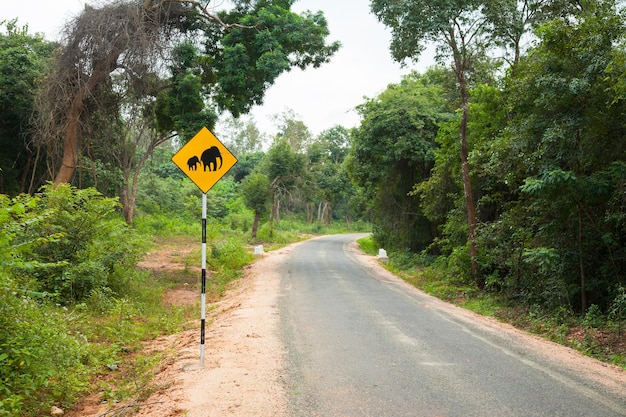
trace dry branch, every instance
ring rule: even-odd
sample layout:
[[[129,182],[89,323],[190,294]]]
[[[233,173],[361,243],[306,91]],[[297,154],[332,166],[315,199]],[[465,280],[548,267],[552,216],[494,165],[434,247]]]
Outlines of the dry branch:
[[[128,88],[137,94],[149,94],[149,89],[154,88],[154,78],[150,74],[159,74],[171,48],[171,39],[185,31],[196,12],[183,1],[116,1],[97,8],[86,6],[85,10],[67,25],[65,33],[65,48],[57,57],[53,73],[48,76],[37,102],[39,109],[38,133],[36,145],[47,150],[49,170],[56,173],[55,184],[71,181],[77,168],[79,157],[86,145],[80,140],[90,134],[98,134],[97,123],[91,116],[110,107],[112,116],[117,110],[109,90],[100,86],[111,85],[113,75],[123,77]]]

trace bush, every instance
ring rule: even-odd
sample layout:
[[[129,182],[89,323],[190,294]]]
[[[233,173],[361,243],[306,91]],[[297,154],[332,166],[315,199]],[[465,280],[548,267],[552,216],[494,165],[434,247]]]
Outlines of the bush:
[[[9,280],[0,277],[0,351],[0,415],[19,416],[28,411],[29,415],[47,415],[52,404],[69,405],[88,388],[88,374],[84,364],[88,355],[88,346],[80,335],[72,335],[64,322],[64,318],[54,307],[43,305],[30,298]]]
[[[221,268],[233,270],[238,270],[252,261],[253,257],[245,248],[242,243],[234,238],[228,238],[227,240],[221,241],[211,244],[211,252],[210,263],[213,268]]]
[[[39,221],[24,228],[16,238],[17,242],[28,242],[46,237],[50,238],[32,249],[32,256],[38,263],[32,267],[22,271],[25,283],[33,289],[54,298],[56,302],[67,305],[86,300],[95,289],[109,287],[123,294],[130,284],[126,278],[119,274],[119,270],[133,270],[140,256],[144,253],[144,246],[138,234],[128,227],[119,214],[119,205],[116,199],[105,198],[95,189],[79,190],[68,185],[60,185],[56,189],[48,185],[37,198],[37,205],[32,209],[45,214],[45,222]]]
[[[162,291],[168,284],[135,269],[137,261],[143,254],[143,242],[138,234],[125,225],[119,214],[117,200],[104,198],[95,190],[79,190],[62,184],[57,189],[47,186],[36,196],[21,195],[12,199],[0,194],[0,416],[30,417],[48,415],[52,405],[68,408],[90,388],[89,382],[98,372],[111,372],[126,354],[139,346],[139,341],[178,329],[185,320],[183,310],[161,305]]]
[[[376,255],[380,246],[373,237],[374,236],[370,235],[369,236],[362,238],[357,241],[361,249],[362,250],[366,253],[372,255]]]

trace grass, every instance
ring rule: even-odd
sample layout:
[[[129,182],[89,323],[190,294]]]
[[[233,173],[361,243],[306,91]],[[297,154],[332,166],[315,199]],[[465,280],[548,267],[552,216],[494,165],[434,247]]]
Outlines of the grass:
[[[373,239],[371,235],[369,235],[365,237],[357,240],[357,242],[359,245],[361,250],[366,253],[373,256],[378,254],[378,251],[379,247],[377,242]]]

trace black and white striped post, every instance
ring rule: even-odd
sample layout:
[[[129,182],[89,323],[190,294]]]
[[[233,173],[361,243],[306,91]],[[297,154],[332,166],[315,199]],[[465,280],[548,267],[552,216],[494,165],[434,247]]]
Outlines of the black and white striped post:
[[[237,163],[237,159],[205,126],[172,157],[172,161],[194,182],[202,192],[202,239],[201,306],[200,368],[204,366],[205,348],[206,306],[206,287],[207,283],[206,254],[207,191]],[[193,366],[188,369],[196,368]]]
[[[202,244],[201,267],[201,323],[200,358],[200,366],[204,367],[205,349],[205,338],[206,316],[206,242],[206,232],[207,210],[207,197],[206,193],[202,193]]]

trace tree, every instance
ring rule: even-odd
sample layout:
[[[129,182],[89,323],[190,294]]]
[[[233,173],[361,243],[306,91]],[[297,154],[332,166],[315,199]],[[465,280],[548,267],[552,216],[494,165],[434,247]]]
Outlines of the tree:
[[[350,222],[350,214],[347,210],[347,201],[352,190],[352,185],[343,164],[349,149],[350,141],[350,132],[342,126],[335,126],[324,131],[308,146],[306,154],[311,187],[315,188],[307,196],[306,210],[308,222],[312,222],[314,215],[313,207],[317,203],[317,224],[325,223],[329,225],[335,213],[342,206],[348,226]]]
[[[610,300],[608,289],[615,287],[622,281],[625,267],[624,232],[623,209],[617,209],[616,202],[623,201],[625,146],[626,131],[622,122],[626,109],[616,70],[623,75],[622,46],[626,37],[623,13],[618,12],[614,1],[581,2],[581,10],[571,19],[559,18],[543,25],[538,32],[541,42],[521,61],[517,73],[510,82],[511,91],[509,95],[514,117],[504,134],[505,146],[516,150],[504,159],[520,183],[519,212],[525,213],[516,227],[528,229],[532,238],[523,242],[527,256],[526,269],[538,271],[546,258],[533,255],[551,253],[556,255],[549,260],[556,266],[555,274],[562,283],[563,298],[584,313],[591,302],[605,308]],[[578,301],[571,301],[575,294]]]
[[[434,84],[436,69],[424,75],[413,73],[403,78],[401,84],[391,84],[382,94],[357,107],[362,119],[360,126],[352,133],[352,146],[347,162],[347,168],[353,181],[362,188],[372,206],[375,238],[386,247],[417,251],[425,249],[432,241],[435,231],[419,207],[419,199],[408,195],[416,184],[428,178],[434,161],[435,140],[440,124],[452,115],[446,111],[441,85]]]
[[[279,130],[276,136],[277,138],[286,140],[295,152],[304,152],[307,147],[312,141],[312,135],[307,126],[302,121],[298,119],[299,116],[292,110],[288,110],[273,118],[278,125]]]
[[[234,155],[240,156],[260,152],[266,142],[266,135],[259,130],[253,117],[247,118],[242,117],[236,118],[227,116],[219,124],[220,138]]]
[[[279,221],[280,215],[281,202],[289,198],[298,183],[301,182],[304,175],[304,160],[303,155],[294,151],[288,141],[284,139],[277,139],[274,144],[268,151],[264,160],[261,169],[267,176],[270,181],[270,188],[272,192],[270,198],[270,233],[273,233],[273,227],[274,221]]]
[[[316,142],[320,145],[321,152],[322,154],[320,158],[325,159],[335,164],[340,164],[343,162],[349,151],[351,142],[351,138],[350,131],[344,127],[339,125],[337,125],[320,133]]]
[[[529,35],[530,27],[537,27],[540,23],[550,19],[552,12],[559,2],[564,3],[560,0],[502,0],[498,1],[487,1],[484,6],[483,11],[487,20],[490,25],[491,41],[498,46],[510,51],[505,57],[513,71],[522,56],[524,37]],[[564,10],[559,8],[561,12]]]
[[[383,0],[372,0],[371,9],[379,20],[392,29],[391,53],[398,62],[407,59],[416,59],[424,49],[428,42],[438,43],[441,56],[451,56],[454,73],[456,77],[461,107],[461,119],[459,129],[462,172],[468,227],[468,238],[473,278],[479,288],[484,288],[484,279],[479,276],[477,259],[478,251],[476,240],[476,213],[468,161],[469,150],[467,136],[470,90],[472,78],[480,62],[485,60],[487,19],[481,14],[482,0],[468,0],[439,2],[435,7],[432,2],[422,0],[407,2],[401,5]]]
[[[65,47],[41,97],[42,118],[40,122],[42,146],[53,151],[50,156],[63,155],[59,160],[50,160],[51,170],[56,172],[54,184],[72,181],[80,155],[84,148],[83,140],[93,126],[91,115],[105,109],[123,118],[124,114],[116,103],[107,100],[104,109],[99,98],[114,89],[113,77],[124,77],[123,90],[143,98],[156,97],[167,85],[158,78],[162,64],[171,54],[173,44],[187,34],[204,48],[201,57],[194,64],[193,75],[199,77],[203,89],[220,107],[238,115],[248,110],[252,105],[261,103],[266,90],[280,74],[294,66],[302,67],[322,65],[339,48],[339,43],[326,44],[327,25],[322,13],[298,15],[290,11],[292,0],[250,2],[242,0],[235,1],[232,10],[214,14],[197,2],[166,0],[119,0],[98,8],[88,7],[67,26]]]
[[[251,235],[252,239],[256,239],[259,221],[261,216],[267,212],[270,195],[271,195],[270,182],[266,175],[259,173],[253,173],[245,178],[242,182],[241,188],[241,192],[245,202],[246,206],[254,212],[254,218]]]
[[[32,120],[34,109],[34,99],[38,87],[43,79],[48,62],[52,55],[54,44],[45,41],[40,35],[29,34],[27,27],[19,28],[16,20],[0,22],[0,28],[4,29],[0,34],[0,150],[0,193],[8,193],[15,194],[19,192],[32,191],[41,185],[42,167],[35,149],[29,144],[32,140]]]
[[[135,95],[132,90],[120,98],[124,115],[123,132],[119,137],[120,147],[106,146],[116,159],[117,166],[122,169],[123,179],[120,196],[124,216],[127,222],[131,224],[134,214],[139,175],[144,165],[156,148],[176,136],[186,142],[205,126],[213,127],[217,118],[215,111],[204,104],[200,76],[192,72],[199,58],[197,48],[188,41],[173,48],[171,65],[169,69],[172,75],[166,82],[169,87],[159,91],[154,101],[139,94]]]

